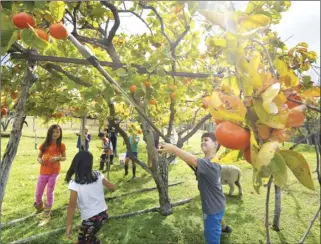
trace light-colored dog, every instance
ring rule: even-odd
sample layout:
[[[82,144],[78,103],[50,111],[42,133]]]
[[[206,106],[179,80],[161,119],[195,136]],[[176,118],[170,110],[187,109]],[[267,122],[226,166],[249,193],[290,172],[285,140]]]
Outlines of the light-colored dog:
[[[241,176],[241,171],[238,167],[231,165],[221,165],[221,181],[222,185],[227,184],[229,185],[230,189],[229,194],[227,195],[231,196],[233,193],[235,187],[233,186],[235,185],[238,187],[239,191],[239,196],[241,196],[243,195],[242,191],[242,187],[240,182]]]

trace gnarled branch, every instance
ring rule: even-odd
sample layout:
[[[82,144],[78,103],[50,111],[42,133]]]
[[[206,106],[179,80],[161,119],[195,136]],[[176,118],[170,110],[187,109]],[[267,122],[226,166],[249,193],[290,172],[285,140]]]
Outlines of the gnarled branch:
[[[110,9],[113,14],[114,18],[114,24],[110,31],[108,36],[106,45],[108,46],[112,44],[112,40],[114,37],[120,25],[120,20],[117,8],[111,3],[107,1],[101,1],[101,4],[105,6]]]
[[[205,116],[191,129],[192,130],[188,133],[182,138],[178,141],[177,146],[180,147],[192,136],[196,133],[196,131],[200,129],[203,124],[209,119],[211,118],[211,114],[209,114]]]
[[[139,5],[144,9],[149,9],[153,11],[157,17],[160,23],[161,27],[161,31],[162,33],[170,44],[172,45],[173,42],[172,41],[169,37],[165,32],[165,30],[164,23],[162,18],[157,11],[153,6],[150,6],[142,4],[142,2],[139,2]]]

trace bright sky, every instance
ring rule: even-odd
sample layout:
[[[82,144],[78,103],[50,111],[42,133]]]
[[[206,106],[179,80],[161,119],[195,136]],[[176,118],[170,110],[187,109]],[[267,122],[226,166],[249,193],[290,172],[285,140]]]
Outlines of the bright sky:
[[[318,56],[320,55],[320,1],[292,1],[292,4],[288,11],[282,13],[282,18],[279,25],[272,26],[272,30],[278,31],[281,40],[287,40],[285,43],[289,48],[294,47],[297,43],[301,42],[305,42],[309,44],[310,49],[317,52]],[[131,14],[122,14],[122,16],[130,16],[130,21],[126,21],[126,18],[122,18],[121,27],[122,30],[134,34],[134,33],[141,34],[147,31],[147,29],[144,25],[138,18],[134,18]],[[235,8],[243,10],[246,8],[248,1],[232,1]],[[319,77],[312,69],[310,73],[313,81],[317,81]],[[317,66],[320,66],[320,56],[317,62]],[[316,70],[320,75],[320,67]]]

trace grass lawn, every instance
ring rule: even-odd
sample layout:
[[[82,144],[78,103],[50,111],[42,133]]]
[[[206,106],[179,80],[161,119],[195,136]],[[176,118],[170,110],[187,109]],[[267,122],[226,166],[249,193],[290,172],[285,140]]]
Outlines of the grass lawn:
[[[132,243],[204,243],[203,232],[202,214],[199,194],[194,174],[184,162],[177,160],[177,165],[170,165],[169,171],[169,183],[184,181],[184,183],[176,186],[170,187],[169,191],[172,202],[188,198],[193,198],[190,203],[174,208],[172,215],[164,217],[157,213],[149,213],[118,220],[113,218],[105,224],[99,233],[99,237],[103,243],[121,244]],[[19,146],[17,155],[12,165],[4,199],[1,221],[3,223],[29,215],[34,212],[33,206],[36,182],[39,172],[39,165],[36,160],[38,152],[35,148],[35,143],[31,120],[29,120],[29,127],[24,128],[23,135]],[[243,160],[233,163],[242,169],[243,200],[236,197],[227,197],[226,220],[233,228],[232,234],[222,236],[222,243],[265,243],[266,235],[264,224],[266,188],[262,187],[259,195],[255,192],[252,186],[252,167]],[[289,170],[289,180],[287,186],[282,188],[282,208],[280,225],[281,232],[270,231],[272,243],[298,243],[308,226],[309,221],[318,209],[320,196],[315,172],[313,176],[317,191],[312,191],[302,186],[294,177]],[[37,227],[38,221],[36,217],[32,217],[13,226],[2,229],[1,236],[2,243],[7,243],[59,228],[65,227],[66,207],[69,197],[69,191],[64,180],[66,172],[74,155],[77,151],[76,145],[77,137],[73,134],[79,129],[79,125],[63,124],[63,140],[67,148],[67,160],[62,163],[62,171],[55,190],[55,200],[51,222],[44,227]],[[123,174],[123,169],[116,158],[110,174],[111,181],[116,185],[117,189],[114,193],[106,192],[107,197],[115,196],[139,189],[155,186],[154,182],[151,176],[138,166],[137,171],[137,179],[131,181],[132,172],[124,179]],[[134,194],[124,197],[117,198],[107,202],[109,208],[108,215],[113,216],[140,210],[159,205],[157,190],[148,192]],[[37,239],[34,243],[75,243],[78,230],[74,230],[73,240],[66,239],[64,231]],[[95,169],[99,169],[99,161],[100,151],[95,147],[100,143],[97,135],[98,129],[96,124],[90,124],[90,130],[93,139],[89,147],[95,158]],[[294,150],[302,152],[313,170],[317,167],[314,148],[302,145]],[[320,243],[320,223],[318,219],[305,243]],[[184,148],[193,152],[200,152],[200,145],[199,141],[201,130],[189,142]],[[46,130],[42,125],[37,124],[38,146],[44,141]],[[140,140],[139,158],[146,162],[147,155],[143,140]],[[273,220],[274,202],[274,188],[272,188],[270,206],[270,224]],[[121,137],[118,137],[118,153],[125,152]],[[7,138],[2,138],[1,143],[2,156],[7,143]],[[79,212],[77,212],[74,219],[74,225],[80,224]],[[228,193],[228,186],[224,186],[224,192]],[[234,194],[238,194],[236,189]]]

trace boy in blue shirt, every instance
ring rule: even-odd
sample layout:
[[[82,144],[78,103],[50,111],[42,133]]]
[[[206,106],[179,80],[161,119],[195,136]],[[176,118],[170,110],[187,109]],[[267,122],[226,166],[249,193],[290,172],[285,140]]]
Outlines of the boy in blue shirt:
[[[219,244],[222,231],[221,225],[224,214],[226,202],[225,196],[222,190],[222,186],[220,177],[221,171],[221,165],[210,160],[216,155],[217,144],[214,132],[210,133],[209,132],[202,135],[201,144],[201,148],[204,154],[205,158],[197,158],[196,156],[182,150],[174,145],[167,143],[162,143],[159,150],[160,152],[173,153],[189,165],[197,169],[196,173],[198,180],[198,188],[200,192],[204,221],[204,234],[207,244]]]

